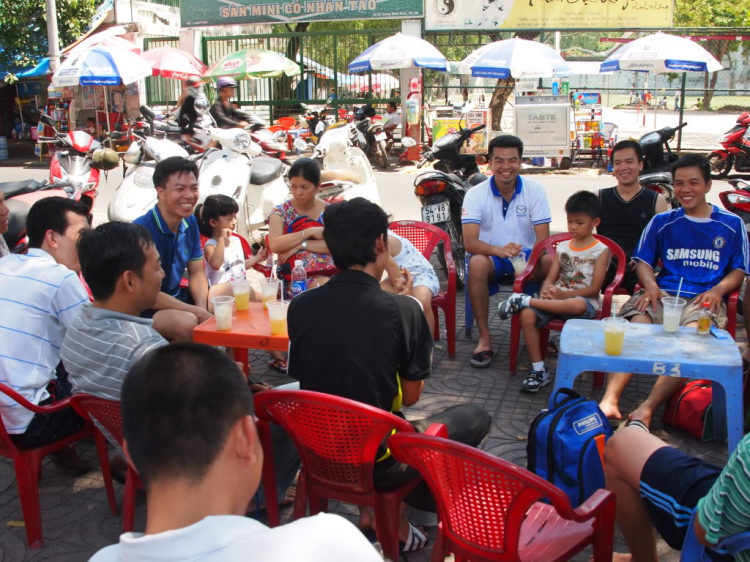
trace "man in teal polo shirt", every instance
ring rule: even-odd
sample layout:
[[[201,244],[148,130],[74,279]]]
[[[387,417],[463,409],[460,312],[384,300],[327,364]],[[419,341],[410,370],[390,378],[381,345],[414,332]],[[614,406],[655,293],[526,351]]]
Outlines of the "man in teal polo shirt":
[[[154,171],[153,179],[158,198],[156,206],[133,222],[148,229],[158,250],[165,275],[154,310],[145,313],[154,319],[153,328],[169,341],[191,341],[193,328],[210,317],[207,307],[208,285],[203,264],[203,255],[197,221],[192,212],[199,198],[198,171],[196,163],[181,157],[172,157],[159,162]],[[183,288],[180,284],[186,267],[188,272],[188,288]]]

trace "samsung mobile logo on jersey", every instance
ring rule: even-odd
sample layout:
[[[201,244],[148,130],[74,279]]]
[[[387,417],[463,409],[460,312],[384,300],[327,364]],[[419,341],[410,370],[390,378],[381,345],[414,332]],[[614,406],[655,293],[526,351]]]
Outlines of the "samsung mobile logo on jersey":
[[[599,414],[594,414],[577,421],[573,422],[574,429],[578,435],[582,435],[595,429],[602,427],[602,422]]]
[[[702,267],[717,270],[719,269],[719,263],[721,259],[721,254],[719,250],[703,249],[697,249],[677,248],[675,249],[668,249],[666,255],[666,260],[683,260],[683,266]]]

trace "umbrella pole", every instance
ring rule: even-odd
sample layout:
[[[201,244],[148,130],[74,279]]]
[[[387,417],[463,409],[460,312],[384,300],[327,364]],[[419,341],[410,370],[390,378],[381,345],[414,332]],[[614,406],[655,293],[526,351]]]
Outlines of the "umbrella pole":
[[[21,133],[23,134],[24,127],[24,123],[22,111],[22,106],[20,100],[20,93],[18,89],[17,82],[16,83],[16,100],[19,110],[19,114],[21,125]]]
[[[107,130],[109,140],[110,148],[113,148],[113,143],[111,135],[110,118],[107,96],[107,90],[106,86],[103,86],[104,100],[104,105],[106,118]]]

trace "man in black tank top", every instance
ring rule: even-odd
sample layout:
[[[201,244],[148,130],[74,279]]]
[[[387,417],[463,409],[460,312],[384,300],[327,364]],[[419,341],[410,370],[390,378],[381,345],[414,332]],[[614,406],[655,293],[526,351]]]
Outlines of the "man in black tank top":
[[[630,261],[643,231],[654,215],[668,210],[668,205],[663,196],[641,186],[639,182],[639,174],[643,166],[643,153],[639,144],[631,140],[625,140],[616,144],[612,151],[613,173],[618,182],[616,186],[599,191],[601,224],[597,227],[597,234],[610,238],[622,248],[629,262],[622,285],[631,295],[638,280],[635,269],[635,263]],[[616,263],[611,263],[604,284],[605,288],[612,280],[616,271]]]

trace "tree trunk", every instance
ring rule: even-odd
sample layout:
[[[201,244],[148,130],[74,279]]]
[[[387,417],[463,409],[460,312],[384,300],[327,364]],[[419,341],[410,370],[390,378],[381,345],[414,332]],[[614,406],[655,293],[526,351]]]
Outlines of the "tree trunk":
[[[294,99],[294,94],[292,86],[294,78],[283,75],[278,78],[277,87],[274,98],[280,100],[289,100]],[[297,62],[302,36],[294,36],[289,38],[285,52],[285,56],[291,60]],[[289,115],[293,113],[300,113],[302,109],[292,106],[280,106],[274,108],[275,117],[280,117]],[[286,27],[289,32],[298,33],[305,33],[310,26],[310,22],[302,22],[294,24],[294,28],[287,24]],[[300,60],[299,62],[304,74],[304,63]]]
[[[491,131],[502,131],[501,124],[503,111],[508,99],[513,93],[514,80],[512,77],[505,79],[498,79],[496,86],[491,98],[489,106],[491,110]]]
[[[712,108],[710,106],[712,98],[714,94],[714,89],[716,85],[718,77],[718,72],[712,72],[711,75],[710,83],[704,91],[704,96],[701,110],[709,110]],[[707,77],[706,75],[706,82],[708,82]]]
[[[718,77],[718,72],[711,73],[710,84],[707,72],[704,79],[704,96],[701,109],[706,110],[710,110],[711,101],[714,95],[714,89],[716,85]],[[728,41],[717,42],[715,47],[709,50],[711,53],[720,63],[728,50],[731,43]]]

